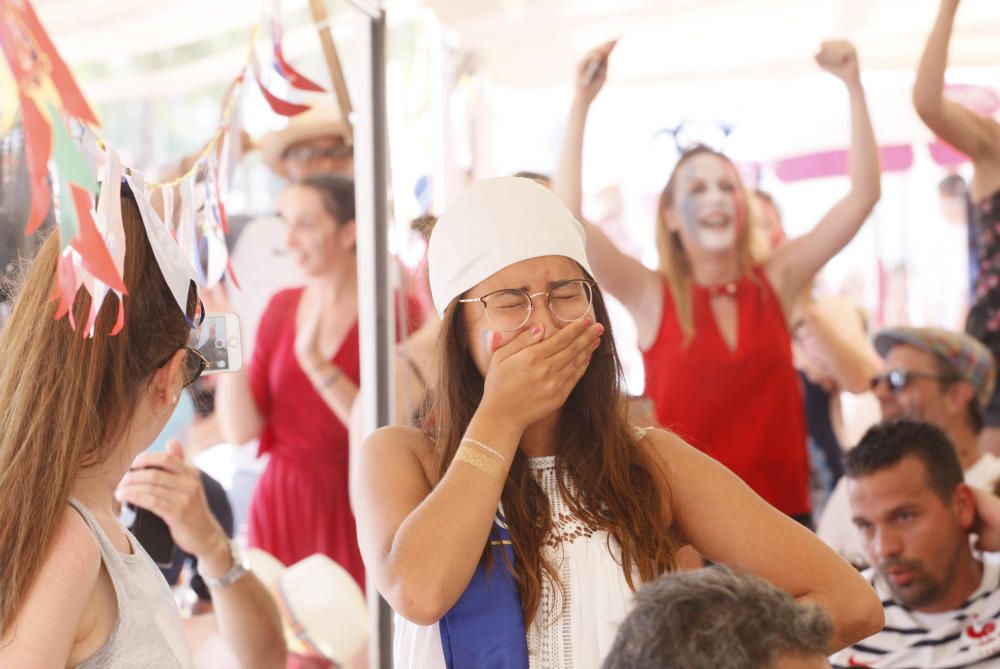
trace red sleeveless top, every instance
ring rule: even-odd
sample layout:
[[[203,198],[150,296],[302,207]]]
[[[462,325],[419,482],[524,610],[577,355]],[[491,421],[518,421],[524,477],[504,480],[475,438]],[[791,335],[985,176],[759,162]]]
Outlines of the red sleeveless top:
[[[664,283],[663,314],[657,338],[650,349],[643,352],[647,394],[653,401],[659,423],[729,468],[772,505],[790,516],[809,513],[808,482],[809,476],[803,394],[792,359],[790,334],[777,296],[760,267],[755,269],[753,278],[746,276],[736,282],[734,298],[737,302],[738,316],[737,349],[731,351],[718,329],[710,305],[710,289],[692,285],[692,306],[695,335],[686,348],[669,285]]]

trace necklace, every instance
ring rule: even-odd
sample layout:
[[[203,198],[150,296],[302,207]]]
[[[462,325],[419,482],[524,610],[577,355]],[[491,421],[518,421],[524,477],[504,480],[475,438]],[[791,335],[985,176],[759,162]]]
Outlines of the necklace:
[[[707,286],[705,288],[708,292],[711,298],[719,297],[734,296],[738,290],[737,283],[734,281],[733,281]]]

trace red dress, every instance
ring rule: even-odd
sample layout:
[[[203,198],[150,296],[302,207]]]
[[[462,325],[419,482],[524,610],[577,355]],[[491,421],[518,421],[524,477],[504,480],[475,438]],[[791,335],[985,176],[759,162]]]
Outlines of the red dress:
[[[706,287],[692,286],[692,309],[696,335],[686,348],[670,288],[665,282],[662,320],[656,340],[644,356],[647,395],[653,400],[659,422],[733,471],[768,502],[788,515],[797,516],[809,513],[808,483],[809,475],[803,395],[792,359],[790,336],[780,303],[762,270],[757,267],[754,278],[747,276],[736,282],[738,333],[736,351],[730,349],[717,328],[710,304],[710,291]]]
[[[265,426],[260,438],[259,454],[270,453],[270,460],[255,489],[249,511],[249,544],[269,552],[285,564],[290,565],[314,553],[325,553],[347,570],[364,589],[364,568],[357,542],[355,520],[350,507],[348,489],[348,431],[316,391],[298,363],[294,350],[296,311],[304,289],[297,288],[279,292],[272,299],[261,318],[252,362],[248,371],[251,389]],[[358,327],[355,321],[332,361],[354,383],[359,383],[359,354]]]

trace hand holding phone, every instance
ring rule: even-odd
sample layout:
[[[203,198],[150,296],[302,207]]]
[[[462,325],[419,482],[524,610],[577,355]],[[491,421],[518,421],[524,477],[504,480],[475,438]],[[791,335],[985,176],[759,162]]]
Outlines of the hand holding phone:
[[[191,334],[191,344],[209,363],[204,374],[213,374],[240,370],[243,365],[242,345],[239,318],[237,314],[231,313],[208,313],[201,325]]]
[[[592,85],[598,76],[606,66],[606,58],[595,57],[589,60],[584,73],[584,85],[588,87]]]
[[[589,102],[595,97],[603,85],[607,70],[608,60],[617,43],[617,39],[607,42],[591,50],[583,58],[578,68],[577,94],[584,97]]]

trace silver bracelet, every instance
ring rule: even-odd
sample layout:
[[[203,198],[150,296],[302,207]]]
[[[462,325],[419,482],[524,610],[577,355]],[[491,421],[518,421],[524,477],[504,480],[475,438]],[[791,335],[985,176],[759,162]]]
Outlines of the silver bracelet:
[[[472,438],[464,437],[460,443],[470,443],[484,450],[498,459],[502,462],[506,463],[507,461],[506,457],[501,453],[495,449],[482,442]]]
[[[197,567],[197,571],[206,585],[210,589],[219,589],[224,588],[238,581],[248,574],[250,570],[248,561],[239,546],[232,539],[228,543],[233,562],[232,567],[219,577],[214,577],[206,575],[202,570],[202,564],[199,560]]]
[[[324,390],[329,387],[341,377],[343,373],[339,367],[333,366],[333,371],[324,379],[318,384],[314,384],[314,387],[318,390]]]

